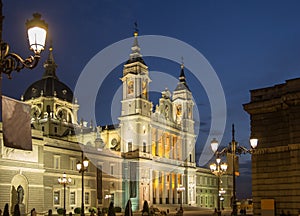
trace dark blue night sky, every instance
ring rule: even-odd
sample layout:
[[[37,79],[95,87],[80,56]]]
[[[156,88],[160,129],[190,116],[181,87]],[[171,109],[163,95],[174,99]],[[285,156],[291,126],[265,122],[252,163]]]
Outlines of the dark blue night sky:
[[[250,122],[248,114],[243,110],[242,104],[249,102],[249,90],[270,86],[281,83],[288,79],[299,77],[300,67],[300,2],[295,0],[285,1],[263,1],[259,0],[247,1],[218,1],[214,0],[192,1],[161,1],[157,0],[147,1],[135,1],[93,0],[86,1],[70,0],[29,0],[25,1],[11,0],[3,0],[4,24],[3,39],[10,44],[13,51],[24,56],[30,54],[26,40],[25,21],[31,17],[33,12],[40,12],[49,25],[49,37],[53,42],[54,58],[58,65],[57,76],[73,90],[78,78],[87,63],[100,51],[111,44],[132,36],[134,29],[133,23],[137,21],[140,35],[162,35],[178,39],[187,43],[202,53],[214,69],[218,76],[225,93],[227,108],[227,120],[225,132],[221,145],[226,146],[231,140],[231,123],[236,125],[236,139],[240,144],[248,146]],[[208,99],[201,83],[194,81],[193,72],[186,70],[187,82],[193,94],[200,113],[200,121],[195,122],[200,131],[196,147],[199,156],[207,137],[211,121],[210,107]],[[122,66],[124,62],[120,62],[120,66],[111,72],[99,92],[96,105],[97,122],[102,125],[111,124],[113,119],[107,114],[111,109],[111,99],[121,84]],[[42,65],[48,54],[47,50],[42,55],[41,62],[37,68],[31,71],[25,70],[18,74],[14,72],[12,80],[3,79],[3,94],[19,99],[29,85],[42,77],[43,71]],[[250,156],[243,156],[240,162],[241,176],[237,178],[239,184],[237,189],[238,197],[250,197],[251,193],[249,185],[251,181],[249,165]],[[144,58],[151,72],[161,71],[178,78],[180,70],[179,64],[163,59],[151,57]],[[151,97],[155,105],[160,94],[152,91]],[[143,43],[140,48],[143,54]],[[178,49],[179,59],[181,55]],[[116,57],[112,53],[111,58]]]

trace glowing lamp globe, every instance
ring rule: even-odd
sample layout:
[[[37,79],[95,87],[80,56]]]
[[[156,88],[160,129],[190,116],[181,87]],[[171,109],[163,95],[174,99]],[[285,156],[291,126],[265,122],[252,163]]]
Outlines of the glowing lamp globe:
[[[41,15],[38,13],[34,13],[33,15],[33,19],[29,20],[27,20],[26,24],[30,49],[33,50],[34,53],[38,55],[45,47],[46,38],[48,29],[48,24],[43,20],[41,20]]]

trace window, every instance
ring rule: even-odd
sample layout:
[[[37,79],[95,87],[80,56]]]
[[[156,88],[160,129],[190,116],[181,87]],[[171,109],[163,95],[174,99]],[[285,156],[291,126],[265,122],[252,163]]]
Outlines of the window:
[[[110,165],[110,174],[113,175],[114,173],[114,165]]]
[[[54,205],[60,205],[60,191],[58,190],[56,191],[54,191],[53,195],[53,199]]]
[[[75,191],[71,191],[70,194],[70,205],[76,205],[76,195]]]
[[[132,152],[132,142],[128,142],[128,152]]]
[[[76,170],[76,158],[70,158],[70,170]]]
[[[54,127],[54,130],[56,134],[57,132],[57,127]]]
[[[60,169],[60,156],[56,155],[54,157],[54,169]]]
[[[85,192],[85,205],[89,205],[90,203],[90,193],[89,192]]]
[[[143,152],[146,152],[146,142],[143,142]]]

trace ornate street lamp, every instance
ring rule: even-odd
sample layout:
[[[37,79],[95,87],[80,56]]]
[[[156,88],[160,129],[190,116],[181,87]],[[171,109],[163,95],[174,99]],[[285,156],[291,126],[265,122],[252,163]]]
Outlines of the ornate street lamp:
[[[179,187],[177,189],[177,193],[180,194],[180,207],[179,212],[178,210],[179,215],[183,215],[183,194],[181,194],[185,191],[185,187],[181,185],[179,185]]]
[[[211,142],[211,147],[213,151],[217,157],[223,156],[228,153],[231,153],[232,157],[232,167],[233,187],[232,206],[232,215],[236,216],[237,214],[236,195],[236,179],[235,168],[236,170],[235,158],[242,154],[246,154],[247,153],[252,154],[252,153],[257,146],[259,140],[255,138],[251,138],[250,141],[251,148],[249,149],[243,146],[240,146],[235,140],[234,136],[235,132],[234,127],[234,123],[232,126],[232,140],[229,144],[229,146],[222,149],[223,150],[218,151],[218,141],[214,138]]]
[[[63,207],[64,211],[64,215],[66,215],[66,185],[68,185],[72,181],[71,177],[69,177],[67,178],[66,172],[65,174],[64,172],[63,177],[59,177],[58,179],[58,183],[62,185],[63,185],[64,189],[64,203]]]
[[[83,153],[82,156],[82,162],[78,161],[76,165],[77,169],[82,175],[82,198],[81,202],[82,200],[81,207],[81,216],[84,216],[84,172],[86,171],[89,164],[89,160],[85,157],[83,160]]]
[[[221,177],[227,170],[228,165],[225,163],[221,163],[221,160],[218,156],[216,159],[216,163],[211,164],[210,167],[211,172],[218,177],[218,181],[217,186],[218,184],[217,193],[218,193],[217,198],[217,205],[218,215],[221,216],[220,201],[221,196],[220,191],[220,187]]]
[[[18,72],[25,67],[26,68],[32,69],[37,66],[40,58],[40,54],[42,50],[43,50],[45,46],[46,38],[48,27],[47,23],[43,20],[41,20],[41,15],[37,13],[33,14],[33,20],[27,20],[26,24],[29,42],[30,48],[34,53],[34,56],[30,56],[24,59],[19,55],[15,53],[10,52],[10,48],[8,44],[2,40],[2,29],[4,16],[2,14],[2,1],[0,0],[0,74],[2,79],[2,73],[6,74],[10,79],[12,71],[16,71]]]

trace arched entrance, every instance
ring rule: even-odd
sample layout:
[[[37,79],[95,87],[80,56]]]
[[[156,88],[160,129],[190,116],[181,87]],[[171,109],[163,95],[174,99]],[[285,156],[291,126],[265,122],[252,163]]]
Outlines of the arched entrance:
[[[28,194],[29,196],[28,189],[28,182],[27,178],[23,175],[21,174],[17,174],[12,178],[11,185],[10,201],[11,211],[12,213],[14,210],[14,206],[17,204],[19,204],[21,215],[23,215],[27,213],[28,211],[28,204],[27,206],[28,200]]]

